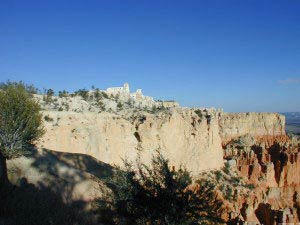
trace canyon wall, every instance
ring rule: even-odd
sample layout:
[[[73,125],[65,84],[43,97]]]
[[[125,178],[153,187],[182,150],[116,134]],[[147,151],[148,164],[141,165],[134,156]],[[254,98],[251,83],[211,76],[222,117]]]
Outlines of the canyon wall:
[[[122,165],[123,159],[134,161],[139,156],[143,162],[148,163],[155,152],[159,151],[170,160],[170,164],[178,167],[183,164],[196,177],[203,171],[223,168],[225,161],[244,178],[248,184],[254,185],[254,189],[247,198],[240,197],[236,202],[230,202],[231,207],[227,212],[228,221],[246,221],[253,224],[262,223],[272,225],[275,221],[299,221],[300,203],[300,165],[299,142],[292,141],[285,133],[285,117],[276,113],[227,113],[211,110],[199,110],[184,108],[175,108],[153,113],[144,111],[115,113],[116,112],[103,112],[99,113],[86,111],[80,112],[44,110],[43,114],[49,118],[45,121],[46,135],[36,144],[41,148],[69,153],[79,153],[92,156],[102,162],[112,165]]]
[[[278,223],[298,223],[300,216],[300,200],[299,196],[300,190],[300,140],[292,139],[285,135],[285,120],[284,116],[276,114],[256,113],[241,113],[239,114],[224,114],[220,120],[220,134],[224,151],[224,159],[230,163],[248,183],[254,185],[254,189],[248,197],[235,202],[229,211],[235,224],[239,221],[247,221],[248,224],[263,224],[272,225]]]
[[[223,142],[225,143],[233,139],[247,134],[254,137],[265,136],[274,136],[285,135],[285,116],[281,115],[277,113],[257,113],[252,112],[248,113],[223,113],[219,120],[220,134]]]
[[[284,116],[273,113],[226,113],[204,110],[197,114],[191,109],[186,109],[179,108],[169,110],[166,112],[154,114],[148,113],[124,115],[120,115],[112,113],[98,113],[84,112],[80,113],[72,112],[44,111],[44,115],[48,116],[54,120],[45,122],[45,126],[47,131],[44,137],[40,140],[39,145],[44,148],[57,151],[76,153],[82,153],[93,156],[97,159],[106,163],[120,165],[123,159],[135,160],[139,156],[146,162],[150,160],[152,155],[158,150],[170,159],[171,163],[177,167],[180,165],[184,165],[195,175],[204,170],[215,169],[219,168],[223,166],[223,155],[222,144],[223,144],[237,137],[247,134],[257,137],[268,136],[285,135],[284,126]]]
[[[135,160],[139,156],[145,162],[149,162],[152,156],[157,150],[167,157],[175,167],[183,165],[195,175],[203,170],[216,169],[223,166],[223,155],[219,130],[219,119],[216,115],[204,116],[198,116],[193,110],[187,109],[174,109],[164,113],[153,114],[147,113],[135,115],[120,115],[109,113],[84,113],[64,112],[46,111],[43,113],[54,120],[44,123],[47,131],[44,137],[40,140],[39,145],[44,148],[57,151],[88,154],[105,163],[120,165],[123,159]]]

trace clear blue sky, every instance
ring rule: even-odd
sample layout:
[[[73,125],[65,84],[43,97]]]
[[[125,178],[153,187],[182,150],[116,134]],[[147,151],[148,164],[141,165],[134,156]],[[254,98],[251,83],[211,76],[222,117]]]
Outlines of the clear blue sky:
[[[92,85],[102,88],[120,85],[124,82],[130,82],[131,89],[142,88],[144,93],[158,99],[175,99],[185,106],[209,106],[222,107],[227,111],[300,111],[300,1],[296,0],[269,1],[261,0],[196,0],[192,1],[186,0],[177,1],[173,0],[93,0],[71,1],[55,0],[18,0],[2,0],[0,8],[0,81],[13,80],[23,80],[40,88],[66,89],[70,91],[81,88],[88,88]]]

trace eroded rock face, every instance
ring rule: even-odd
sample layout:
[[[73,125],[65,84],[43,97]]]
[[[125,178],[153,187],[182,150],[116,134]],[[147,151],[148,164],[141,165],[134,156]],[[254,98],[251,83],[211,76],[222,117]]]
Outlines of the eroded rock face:
[[[252,113],[223,113],[219,121],[220,131],[220,135],[224,143],[225,143],[235,138],[246,135],[249,135],[253,137],[264,136],[272,136],[285,135],[285,116],[275,113],[256,113],[250,112]]]
[[[284,135],[284,117],[278,114],[266,113],[240,113],[236,114],[204,111],[198,116],[192,109],[174,109],[164,113],[153,114],[145,113],[138,115],[125,116],[106,112],[102,113],[82,112],[84,113],[49,111],[43,112],[55,121],[45,123],[47,132],[43,139],[38,144],[45,148],[58,151],[67,152],[82,153],[90,155],[106,163],[118,165],[122,163],[122,159],[127,158],[134,161],[138,155],[146,162],[150,160],[153,153],[157,150],[161,151],[175,166],[184,165],[194,174],[196,175],[203,170],[215,169],[223,166],[223,159],[222,144],[236,137],[247,134],[255,137],[267,135]]]
[[[224,158],[236,161],[237,169],[242,177],[246,178],[250,184],[255,184],[255,188],[250,196],[242,201],[236,202],[235,207],[238,208],[245,221],[272,225],[276,222],[299,222],[299,204],[300,182],[300,151],[299,146],[291,142],[287,136],[279,135],[281,136],[266,136],[254,138],[252,142],[248,141],[243,141],[244,137],[233,140],[224,146]],[[244,139],[248,140],[248,136]]]
[[[245,178],[249,184],[254,184],[255,188],[247,199],[241,198],[230,204],[232,206],[225,217],[229,220],[238,219],[256,223],[273,224],[275,220],[279,221],[289,216],[289,218],[298,221],[300,210],[299,206],[300,180],[300,162],[299,147],[295,140],[290,140],[285,134],[285,117],[275,113],[227,113],[208,111],[204,110],[198,113],[191,109],[177,109],[169,110],[168,112],[152,114],[143,112],[139,114],[123,115],[105,112],[101,113],[84,112],[80,113],[70,112],[44,111],[44,115],[48,115],[54,120],[45,123],[47,133],[39,143],[41,147],[52,150],[64,152],[88,154],[105,163],[121,165],[123,159],[135,160],[139,156],[145,163],[149,162],[153,154],[157,150],[167,157],[174,166],[184,165],[192,172],[195,177],[203,170],[220,169],[224,164],[224,160],[235,166],[241,176]],[[282,209],[291,212],[283,214]]]
[[[149,162],[156,149],[162,152],[172,163],[176,168],[183,164],[191,171],[196,174],[203,170],[214,169],[219,168],[223,166],[223,155],[220,136],[219,135],[218,117],[213,115],[200,117],[195,114],[193,110],[180,110],[172,110],[168,113],[152,114],[144,114],[128,119],[121,116],[109,113],[104,113],[98,114],[92,113],[54,112],[48,111],[44,113],[54,120],[53,122],[46,122],[47,133],[38,145],[48,149],[65,152],[82,153],[90,155],[106,163],[121,165],[123,159],[135,160],[139,155],[144,162]]]

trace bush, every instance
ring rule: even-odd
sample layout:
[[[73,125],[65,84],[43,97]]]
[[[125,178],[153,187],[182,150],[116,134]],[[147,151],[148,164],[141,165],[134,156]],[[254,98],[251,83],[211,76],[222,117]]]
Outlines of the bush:
[[[102,96],[107,99],[109,98],[109,97],[106,92],[102,92]]]
[[[7,177],[6,160],[20,156],[24,150],[25,150],[44,134],[44,130],[42,123],[42,115],[40,112],[40,106],[31,96],[26,90],[26,88],[23,84],[17,83],[10,83],[5,90],[1,91],[0,92],[0,158],[2,167],[0,171],[2,170],[3,174],[1,178],[3,182],[7,182]]]
[[[45,121],[49,122],[53,122],[54,121],[53,118],[52,119],[49,115],[45,115],[44,118]]]
[[[48,89],[47,92],[47,96],[50,97],[54,96],[54,91],[52,89]]]
[[[33,85],[32,84],[28,85],[26,84],[22,81],[16,82],[12,82],[8,80],[6,83],[2,82],[0,84],[0,88],[1,90],[5,90],[10,87],[13,86],[21,86],[25,88],[23,89],[25,89],[27,93],[32,94],[37,94],[39,91],[40,90]]]
[[[201,111],[202,110],[196,109],[194,112],[201,118],[203,115]]]
[[[102,97],[101,93],[98,88],[94,91],[94,97],[96,101],[99,101]]]
[[[67,111],[69,111],[70,105],[69,107],[69,103],[65,102],[63,102],[62,105],[58,110],[59,111],[63,111],[65,109]]]
[[[89,94],[87,90],[85,89],[80,89],[77,91],[75,91],[75,95],[79,95],[80,96],[86,101],[88,100],[89,96]]]
[[[237,200],[239,196],[243,196],[246,198],[249,194],[255,187],[252,185],[247,184],[245,180],[243,180],[243,178],[239,176],[237,170],[232,168],[231,170],[229,163],[225,163],[224,167],[220,170],[210,171],[212,172],[206,172],[202,173],[200,177],[201,177],[200,182],[204,184],[209,183],[213,183],[214,185],[214,189],[220,191],[220,193],[222,193],[223,198],[230,201],[230,202],[235,201]]]
[[[100,111],[105,111],[105,105],[102,101],[98,101],[97,104],[98,108],[99,106]]]
[[[158,109],[154,104],[151,109],[152,114],[153,113],[155,113],[159,110]]]
[[[58,95],[60,98],[64,97],[68,97],[68,92],[64,90],[63,91],[59,91]]]
[[[118,110],[121,110],[123,108],[123,104],[120,102],[118,102],[117,106]]]
[[[132,100],[131,99],[127,99],[129,100],[125,103],[130,107],[132,107],[133,103],[132,105]]]
[[[112,192],[110,198],[112,202],[101,203],[100,212],[106,211],[106,216],[110,207],[112,215],[105,219],[113,218],[115,224],[126,224],[130,225],[147,224],[172,225],[195,224],[206,221],[216,221],[212,224],[216,224],[220,221],[218,212],[221,206],[221,202],[216,200],[216,196],[212,185],[202,186],[198,184],[196,189],[191,188],[192,178],[189,172],[185,169],[181,167],[177,170],[170,168],[169,163],[160,153],[153,157],[150,166],[143,165],[138,161],[137,169],[133,169],[133,164],[124,160],[124,170],[118,168],[112,178],[107,181],[107,185],[111,188]]]
[[[54,102],[55,101],[51,98],[54,96],[54,91],[51,89],[45,90],[46,92],[46,96],[43,96],[43,100],[44,100],[46,104],[50,104]]]

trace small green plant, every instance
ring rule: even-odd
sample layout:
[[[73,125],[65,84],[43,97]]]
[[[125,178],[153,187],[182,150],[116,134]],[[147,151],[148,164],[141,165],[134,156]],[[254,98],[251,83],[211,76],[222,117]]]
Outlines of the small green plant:
[[[69,110],[70,106],[69,108],[69,103],[65,102],[63,102],[62,105],[65,109],[66,111],[70,111]]]
[[[45,121],[49,122],[53,122],[55,120],[48,115],[45,115],[44,118]]]
[[[105,105],[102,101],[98,101],[97,104],[98,108],[99,106],[100,111],[105,111]]]
[[[153,113],[155,113],[159,110],[158,109],[154,104],[151,109],[152,114]]]
[[[132,107],[132,103],[131,99],[127,99],[129,100],[125,103],[130,107]]]
[[[227,174],[229,175],[230,173],[230,165],[227,161],[224,165],[223,171]]]
[[[101,98],[102,100],[102,96],[100,90],[97,88],[94,92],[94,98],[96,101],[96,102],[100,100]]]
[[[102,96],[107,99],[109,99],[109,97],[107,93],[106,92],[102,92]]]
[[[216,180],[219,181],[222,179],[222,172],[219,170],[218,169],[215,173],[216,176]]]
[[[81,96],[85,101],[87,101],[89,97],[89,94],[87,90],[85,89],[80,89],[76,91],[75,90],[75,95]]]
[[[59,91],[58,95],[60,98],[64,97],[68,97],[68,92],[65,90],[61,91]]]
[[[201,118],[203,115],[201,110],[200,109],[196,109],[194,112]]]
[[[46,104],[50,104],[54,102],[53,98],[52,98],[54,95],[54,91],[51,89],[45,90],[46,92],[45,98],[44,96],[43,99],[44,100]]]
[[[115,97],[115,101],[118,101],[120,97],[120,95],[118,94],[116,95],[115,95],[114,99]]]
[[[50,97],[54,96],[54,91],[52,89],[48,89],[47,92],[47,96]]]
[[[122,110],[123,106],[124,105],[120,102],[118,102],[117,107],[118,110]]]

